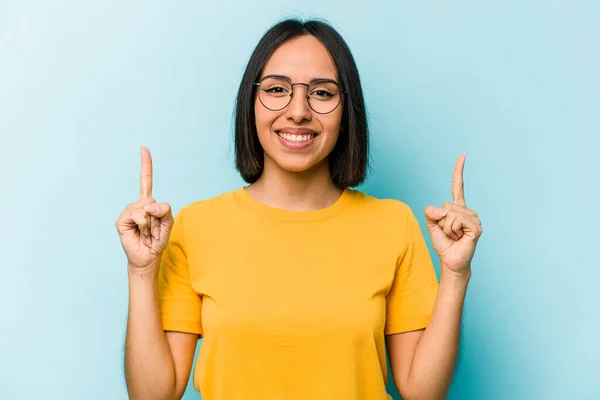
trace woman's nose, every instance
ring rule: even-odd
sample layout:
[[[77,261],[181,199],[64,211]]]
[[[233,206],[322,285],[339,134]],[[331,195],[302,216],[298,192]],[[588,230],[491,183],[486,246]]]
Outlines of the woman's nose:
[[[312,114],[308,101],[307,92],[308,88],[303,85],[299,85],[294,87],[291,100],[287,110],[289,117],[293,119],[297,123],[298,123],[305,119],[310,121]]]

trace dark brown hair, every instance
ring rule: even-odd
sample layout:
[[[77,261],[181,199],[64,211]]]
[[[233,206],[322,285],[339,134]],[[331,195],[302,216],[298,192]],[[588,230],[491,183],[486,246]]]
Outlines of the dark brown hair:
[[[263,172],[264,162],[264,152],[259,141],[255,124],[254,105],[255,85],[266,63],[274,52],[284,43],[294,38],[305,35],[312,35],[320,41],[328,51],[337,69],[340,82],[345,92],[342,100],[344,104],[340,132],[337,142],[329,157],[330,172],[334,183],[341,188],[358,186],[366,177],[368,160],[368,126],[363,94],[357,67],[349,48],[339,33],[329,24],[320,20],[312,19],[307,21],[291,18],[280,22],[272,26],[263,36],[252,53],[242,78],[237,96],[235,112],[235,160],[236,168],[247,183],[254,183]]]

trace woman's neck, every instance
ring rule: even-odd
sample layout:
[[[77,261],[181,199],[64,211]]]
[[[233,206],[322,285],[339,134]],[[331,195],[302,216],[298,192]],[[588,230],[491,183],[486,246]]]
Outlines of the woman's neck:
[[[337,201],[344,190],[335,185],[331,177],[327,159],[309,170],[301,172],[288,172],[266,160],[263,173],[257,181],[246,188],[247,192],[255,199],[269,206],[295,211],[305,211],[322,209],[328,207]]]

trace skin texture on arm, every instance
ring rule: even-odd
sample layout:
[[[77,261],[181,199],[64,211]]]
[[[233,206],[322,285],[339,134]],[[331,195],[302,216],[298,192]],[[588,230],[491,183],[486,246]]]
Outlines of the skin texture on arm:
[[[183,396],[188,382],[199,335],[188,333],[165,331],[161,329],[157,308],[148,306],[156,303],[145,297],[143,290],[138,290],[138,296],[132,296],[130,314],[128,322],[125,355],[125,375],[130,399],[179,399]],[[133,291],[136,285],[136,276],[130,279]],[[137,282],[142,287],[144,282]],[[138,276],[138,280],[145,279]],[[151,293],[144,293],[153,297]],[[150,279],[154,277],[145,276]]]
[[[175,386],[175,372],[172,353],[161,325],[158,308],[157,279],[158,271],[154,269],[142,274],[130,273],[129,282],[129,309],[125,345],[125,377],[129,398],[133,400],[139,399],[150,400],[174,399]]]
[[[386,340],[392,373],[396,386],[403,400],[422,399],[445,399],[448,393],[456,365],[460,338],[460,326],[464,299],[466,292],[468,277],[463,280],[456,280],[452,278],[442,278],[440,288],[431,319],[426,329],[386,336]]]
[[[419,330],[413,331],[389,335],[386,336],[386,344],[393,378],[397,389],[404,400],[406,398],[405,394],[407,391],[407,381],[410,369],[417,346],[425,330],[424,328]]]
[[[175,374],[175,398],[178,399],[182,398],[187,386],[192,366],[197,343],[199,336],[198,334],[170,331],[165,331],[166,337],[173,359]]]

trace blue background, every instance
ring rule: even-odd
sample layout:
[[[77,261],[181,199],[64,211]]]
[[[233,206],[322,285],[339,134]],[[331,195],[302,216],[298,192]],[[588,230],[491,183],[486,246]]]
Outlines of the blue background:
[[[0,1],[0,163],[2,270],[0,350],[0,399],[127,399],[121,366],[128,300],[125,258],[113,223],[123,208],[139,197],[140,144],[148,145],[154,157],[154,198],[169,202],[176,212],[184,205],[243,185],[233,167],[231,129],[234,98],[245,64],[260,37],[271,24],[286,16],[325,17],[348,41],[360,69],[371,124],[373,167],[369,180],[359,188],[373,195],[401,199],[412,207],[424,228],[423,207],[451,200],[451,171],[458,155],[466,151],[465,186],[467,205],[479,212],[484,230],[475,257],[465,308],[460,359],[449,399],[600,399],[600,315],[598,235],[600,91],[600,7],[598,2],[521,1],[369,2],[327,1],[286,1],[236,2],[66,1]],[[190,386],[185,399],[199,398]]]

